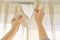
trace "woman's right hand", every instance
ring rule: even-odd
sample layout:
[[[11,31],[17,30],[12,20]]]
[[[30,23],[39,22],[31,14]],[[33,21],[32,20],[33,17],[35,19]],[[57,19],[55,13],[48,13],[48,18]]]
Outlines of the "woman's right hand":
[[[42,22],[45,14],[44,13],[41,9],[35,9],[34,12],[34,17],[36,22]]]

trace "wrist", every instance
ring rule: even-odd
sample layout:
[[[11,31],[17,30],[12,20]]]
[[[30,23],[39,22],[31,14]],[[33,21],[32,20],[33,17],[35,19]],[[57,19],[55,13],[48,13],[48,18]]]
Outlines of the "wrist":
[[[39,26],[41,24],[42,26],[42,22],[36,22]]]

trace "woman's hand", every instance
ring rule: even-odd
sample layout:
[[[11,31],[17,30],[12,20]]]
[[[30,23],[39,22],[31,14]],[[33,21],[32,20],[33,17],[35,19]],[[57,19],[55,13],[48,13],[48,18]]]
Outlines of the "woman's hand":
[[[34,12],[34,17],[36,22],[42,22],[44,17],[44,12],[40,9],[35,9]]]
[[[18,16],[20,17],[13,18],[12,21],[12,27],[11,30],[0,40],[11,40],[14,36],[18,30],[20,23],[22,16]]]
[[[18,16],[18,17],[12,19],[12,28],[19,27],[22,16]]]
[[[37,23],[38,30],[39,34],[39,40],[41,39],[48,38],[47,34],[46,33],[42,23],[43,21],[44,16],[44,12],[40,9],[35,9],[34,12],[34,16]]]

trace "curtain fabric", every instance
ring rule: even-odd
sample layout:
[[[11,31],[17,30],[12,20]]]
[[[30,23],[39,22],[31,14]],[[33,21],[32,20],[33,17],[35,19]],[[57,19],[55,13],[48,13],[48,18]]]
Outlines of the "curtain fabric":
[[[32,28],[36,28],[36,31],[35,32],[37,32],[37,34],[36,35],[38,35],[38,32],[37,31],[39,30],[37,30],[37,26],[36,26],[35,20],[34,20],[34,16],[31,16],[31,18],[30,19],[25,15],[25,13],[23,12],[22,8],[20,8],[21,7],[20,4],[16,4],[16,5],[15,4],[8,4],[4,6],[7,6],[7,5],[12,5],[11,8],[12,9],[12,6],[13,6],[14,9],[12,10],[13,11],[13,13],[11,13],[13,15],[12,17],[10,15],[11,19],[9,20],[11,22],[11,20],[14,17],[18,15],[20,15],[20,14],[23,15],[23,17],[21,22],[21,24],[23,26],[23,28],[25,28],[26,26],[27,30],[29,30],[27,31],[28,33],[26,33],[30,36],[32,35],[32,30],[31,30]],[[4,11],[5,17],[6,19],[3,20],[6,20],[5,22],[7,22],[7,19],[9,14],[8,11],[9,11],[9,6],[8,7],[6,7],[6,10],[5,11],[6,11],[6,13]],[[47,8],[50,8],[51,9],[52,7],[55,8],[55,7],[51,6],[49,3],[48,7],[45,7],[46,9],[44,11],[46,11],[46,14],[48,11],[46,11],[46,10],[48,10]],[[51,25],[53,25],[52,23],[53,23],[53,20],[52,20],[54,15],[52,15],[52,14],[50,15],[51,17],[52,18],[51,21],[52,22]],[[46,20],[49,20],[47,19],[45,20],[45,24],[49,24],[49,21],[47,22]],[[16,13],[16,9],[18,9],[18,14],[15,14]],[[52,11],[52,12],[55,13],[55,12],[53,12],[53,9],[52,10],[49,10],[49,11]],[[9,23],[5,23],[5,24],[9,24]],[[28,31],[30,31],[31,33],[28,32]],[[28,28],[31,28],[31,29],[28,29]],[[6,25],[5,27],[8,26]],[[37,40],[36,38],[35,40]],[[45,5],[46,6],[47,4]],[[1,15],[1,12],[0,12]],[[23,29],[24,32],[24,29]],[[0,6],[0,7],[2,7]],[[15,8],[17,8],[15,9]],[[57,23],[57,24],[59,24]],[[53,28],[53,26],[52,27]],[[39,38],[37,37],[37,38]],[[14,6],[13,5],[14,5]],[[1,9],[2,10],[2,9]],[[11,10],[10,10],[11,11]],[[14,12],[15,12],[15,13]],[[49,12],[50,13],[50,12]],[[60,16],[59,16],[60,17]],[[11,24],[11,23],[10,23]],[[53,29],[52,29],[53,30]],[[54,30],[55,31],[55,30]],[[29,35],[30,34],[30,35]],[[53,34],[54,35],[54,34]],[[27,37],[28,37],[28,36]],[[31,37],[30,37],[31,38]],[[27,39],[28,40],[28,39]],[[34,39],[33,40],[34,40]],[[51,40],[52,40],[52,39]]]

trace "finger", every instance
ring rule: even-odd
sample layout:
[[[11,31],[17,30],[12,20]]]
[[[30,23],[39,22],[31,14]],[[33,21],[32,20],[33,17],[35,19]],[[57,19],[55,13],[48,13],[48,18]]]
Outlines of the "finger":
[[[20,15],[17,20],[20,21],[21,21],[22,15]]]
[[[45,13],[41,10],[43,9],[35,9],[34,11],[34,15],[45,15]]]
[[[37,14],[37,13],[34,9],[34,14],[32,15],[36,16]]]
[[[15,24],[16,20],[16,18],[13,18],[12,20],[12,24]]]
[[[37,13],[40,11],[37,9],[33,10]]]
[[[35,9],[34,11],[37,13],[41,13],[43,11],[40,9]]]
[[[42,9],[38,9],[40,14],[41,13],[43,12]]]
[[[20,24],[22,16],[21,14],[18,18],[18,24]]]
[[[36,17],[39,12],[39,10],[38,9],[34,9],[34,14]]]
[[[21,15],[18,17],[19,21],[22,17],[22,15]]]
[[[17,19],[13,18],[12,21],[15,21]]]
[[[44,11],[41,10],[43,9],[39,9],[39,13],[43,15],[45,15]]]

